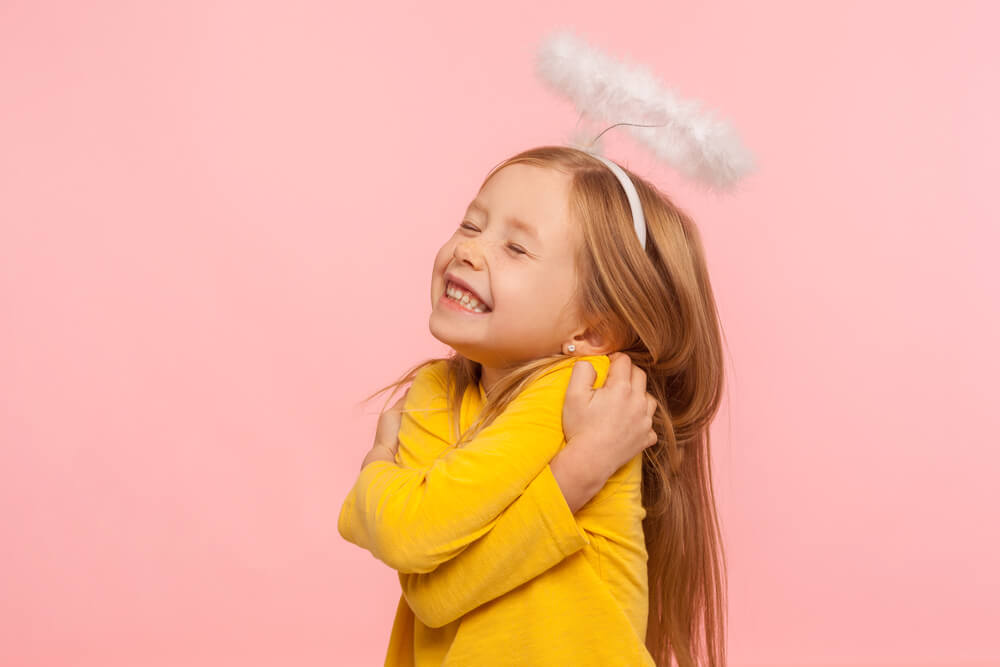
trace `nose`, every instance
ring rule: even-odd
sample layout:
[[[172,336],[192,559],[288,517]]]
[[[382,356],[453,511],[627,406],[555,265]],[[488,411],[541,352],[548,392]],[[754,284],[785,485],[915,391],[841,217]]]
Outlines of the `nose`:
[[[478,244],[471,239],[463,239],[456,245],[454,253],[456,258],[467,263],[476,270],[480,270],[482,266],[482,254]]]

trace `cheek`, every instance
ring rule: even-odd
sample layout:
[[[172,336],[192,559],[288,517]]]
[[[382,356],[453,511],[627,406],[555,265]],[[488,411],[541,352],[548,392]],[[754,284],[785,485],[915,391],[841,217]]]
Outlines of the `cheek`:
[[[450,241],[440,248],[435,257],[434,264],[435,271],[444,269],[447,264],[449,257],[453,254],[450,250],[451,244]]]
[[[572,289],[562,276],[552,276],[539,282],[533,293],[537,304],[551,316],[555,316],[568,302],[571,298]]]

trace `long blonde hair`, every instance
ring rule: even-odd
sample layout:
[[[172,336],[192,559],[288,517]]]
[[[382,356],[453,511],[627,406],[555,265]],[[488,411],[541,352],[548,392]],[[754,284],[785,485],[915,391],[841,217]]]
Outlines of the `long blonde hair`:
[[[652,424],[660,440],[643,453],[642,501],[647,513],[643,523],[648,558],[649,614],[645,642],[658,667],[706,665],[726,666],[726,563],[713,490],[709,427],[719,408],[723,386],[722,334],[700,236],[694,222],[656,187],[626,169],[639,194],[647,225],[647,247],[644,252],[636,240],[629,204],[615,175],[602,163],[583,151],[564,146],[543,146],[521,152],[495,165],[484,181],[504,166],[517,163],[555,169],[571,175],[569,215],[581,227],[583,240],[576,257],[578,277],[577,298],[583,322],[624,353],[647,374],[647,390],[659,403]],[[466,389],[480,381],[481,364],[454,353],[450,357],[425,360],[410,369],[402,377],[365,399],[409,383],[423,366],[446,360],[449,380],[448,400],[457,446],[467,442],[499,415],[522,389],[566,356],[552,355],[515,366],[491,388],[479,417],[464,433],[459,433],[459,407]]]

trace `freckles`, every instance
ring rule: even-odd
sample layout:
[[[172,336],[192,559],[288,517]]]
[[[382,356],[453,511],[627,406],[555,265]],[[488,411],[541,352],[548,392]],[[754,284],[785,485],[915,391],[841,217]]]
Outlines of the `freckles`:
[[[449,250],[449,244],[446,244],[440,248],[435,257],[435,265],[439,266],[445,264],[447,260],[450,255]]]

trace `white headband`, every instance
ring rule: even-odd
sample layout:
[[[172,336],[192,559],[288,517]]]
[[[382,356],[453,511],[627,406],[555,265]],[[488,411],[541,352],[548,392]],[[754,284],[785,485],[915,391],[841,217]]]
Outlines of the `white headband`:
[[[630,205],[635,231],[641,245],[644,250],[646,247],[646,228],[644,215],[636,188],[624,170],[620,168],[617,164],[598,154],[592,151],[585,151],[592,156],[603,162],[615,175],[621,184],[627,196]]]

